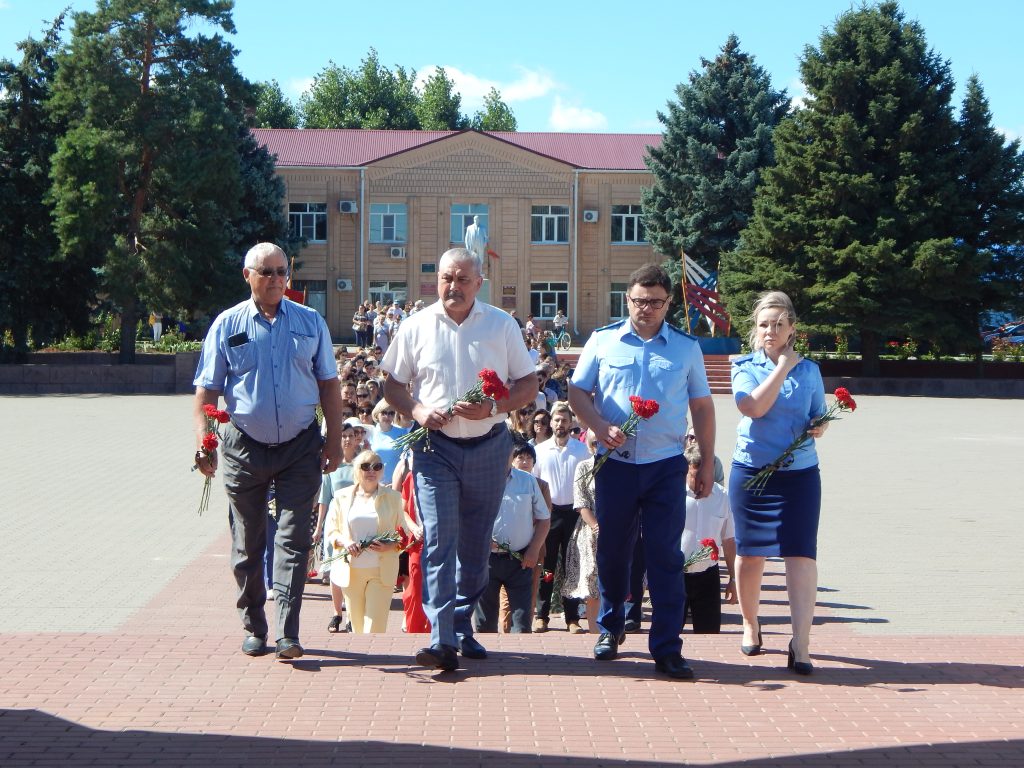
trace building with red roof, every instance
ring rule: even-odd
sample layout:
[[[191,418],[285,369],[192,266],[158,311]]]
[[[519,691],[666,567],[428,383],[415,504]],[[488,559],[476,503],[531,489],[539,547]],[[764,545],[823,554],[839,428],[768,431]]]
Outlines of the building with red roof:
[[[255,129],[255,138],[277,157],[277,169],[286,184],[288,212],[293,231],[307,238],[292,285],[307,292],[308,303],[323,312],[335,338],[351,338],[351,317],[359,300],[429,302],[436,300],[436,262],[445,249],[462,244],[466,228],[476,216],[488,235],[487,285],[481,296],[502,308],[548,321],[562,308],[579,334],[626,315],[624,296],[627,276],[641,264],[664,259],[645,241],[640,215],[640,190],[653,182],[644,162],[647,147],[660,145],[661,134],[601,134],[325,129]]]

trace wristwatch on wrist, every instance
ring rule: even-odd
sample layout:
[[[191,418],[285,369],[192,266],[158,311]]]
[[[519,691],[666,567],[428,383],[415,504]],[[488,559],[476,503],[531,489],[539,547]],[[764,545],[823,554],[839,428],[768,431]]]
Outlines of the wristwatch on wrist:
[[[490,417],[495,417],[498,413],[498,404],[496,399],[491,399],[492,404],[490,412]]]
[[[198,449],[195,453],[194,460],[195,464],[198,465],[201,459],[207,455],[202,451]]]

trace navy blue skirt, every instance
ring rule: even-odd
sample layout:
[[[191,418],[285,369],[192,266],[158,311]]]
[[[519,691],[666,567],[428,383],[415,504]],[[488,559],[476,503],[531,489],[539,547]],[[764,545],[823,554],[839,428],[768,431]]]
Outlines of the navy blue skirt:
[[[817,466],[801,470],[775,472],[761,491],[756,494],[743,488],[743,484],[758,473],[759,469],[733,462],[729,480],[729,497],[735,525],[737,553],[742,556],[773,557],[805,557],[816,559],[817,533],[820,513],[821,491],[820,474]]]

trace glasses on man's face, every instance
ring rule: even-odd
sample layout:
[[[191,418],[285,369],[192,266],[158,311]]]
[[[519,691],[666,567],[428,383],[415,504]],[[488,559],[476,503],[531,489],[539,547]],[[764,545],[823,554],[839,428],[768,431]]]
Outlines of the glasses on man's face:
[[[359,398],[366,398],[370,395],[366,392],[357,392],[356,395]]]
[[[359,466],[363,472],[378,472],[382,470],[384,465],[379,462],[374,463],[363,463]]]
[[[285,267],[280,267],[275,269],[265,268],[254,270],[257,274],[264,278],[270,278],[274,276],[281,277],[287,277],[288,273],[288,269]]]
[[[651,299],[627,297],[627,298],[636,308],[641,309],[650,308],[656,310],[661,309],[667,303],[667,299]]]

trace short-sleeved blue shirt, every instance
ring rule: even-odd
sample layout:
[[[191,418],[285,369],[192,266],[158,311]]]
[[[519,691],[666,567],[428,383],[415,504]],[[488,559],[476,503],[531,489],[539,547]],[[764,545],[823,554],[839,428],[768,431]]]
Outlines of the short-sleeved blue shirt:
[[[682,454],[687,430],[687,415],[690,398],[711,397],[702,353],[696,338],[665,322],[657,334],[646,341],[636,334],[629,319],[595,330],[585,345],[571,381],[573,385],[593,394],[596,409],[609,423],[621,426],[632,411],[630,395],[657,400],[660,411],[650,419],[639,421],[636,435],[610,455],[612,459],[641,464],[650,463]]]
[[[740,420],[737,430],[738,437],[733,459],[737,463],[758,468],[774,462],[797,436],[808,429],[811,420],[825,414],[824,386],[818,365],[804,358],[791,371],[783,383],[776,401],[766,414],[758,418],[744,417]],[[733,394],[736,402],[747,396],[769,376],[776,366],[760,349],[757,353],[734,359],[731,370]],[[782,470],[798,470],[816,466],[818,462],[814,440],[811,439],[795,453],[794,462]]]
[[[313,309],[282,298],[273,324],[261,316],[254,301],[250,298],[223,312],[214,321],[205,339],[193,385],[223,392],[227,410],[235,424],[252,438],[263,443],[275,444],[291,440],[312,423],[319,398],[318,382],[335,378],[337,374],[330,334],[322,317]]]

